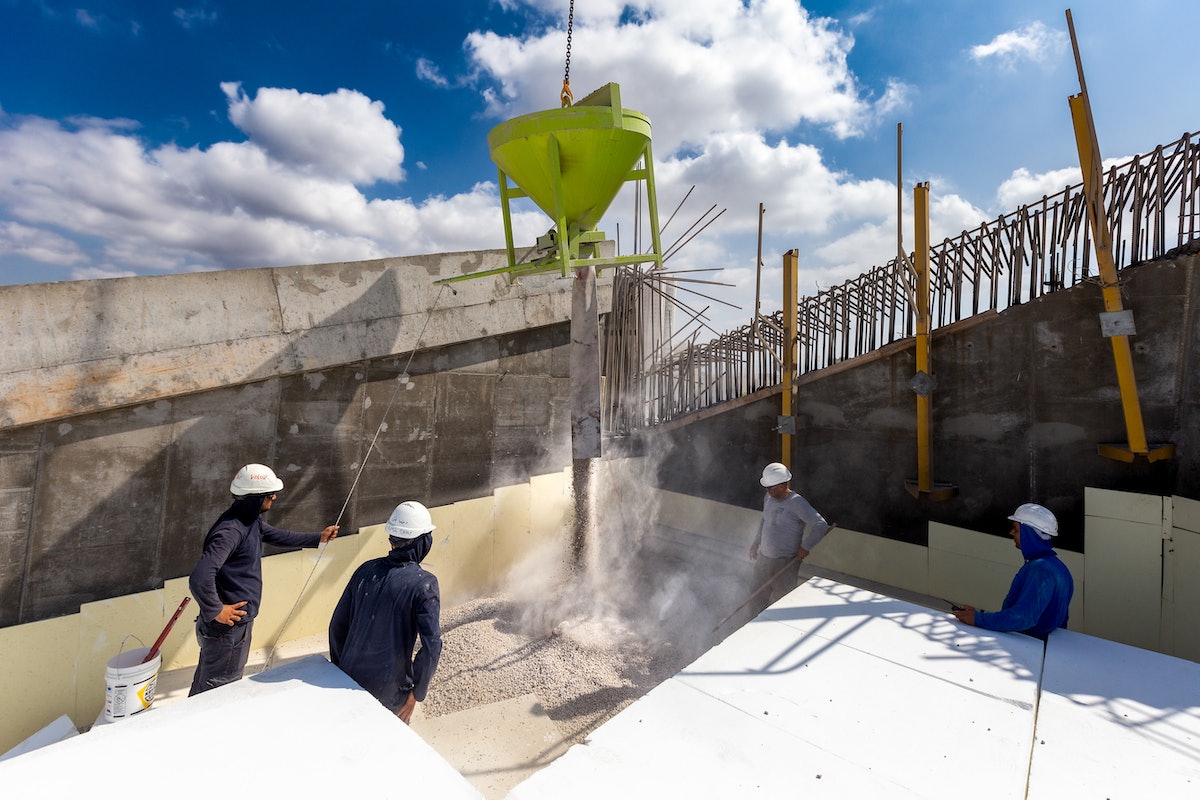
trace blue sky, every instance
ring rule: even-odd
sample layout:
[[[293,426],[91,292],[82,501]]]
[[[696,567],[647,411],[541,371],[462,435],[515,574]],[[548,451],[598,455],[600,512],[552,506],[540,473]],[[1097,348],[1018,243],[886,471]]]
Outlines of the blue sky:
[[[0,0],[0,284],[318,263],[504,246],[494,170],[485,144],[488,129],[511,116],[556,106],[564,67],[567,3],[559,0],[322,3],[311,0],[167,3],[151,0]],[[665,219],[694,184],[693,193],[663,237],[669,243],[713,204],[726,212],[668,263],[676,269],[718,268],[709,278],[733,284],[713,291],[742,308],[711,307],[711,326],[721,331],[746,323],[753,311],[758,203],[765,203],[763,310],[777,310],[780,253],[799,248],[802,295],[845,280],[888,260],[895,252],[896,123],[904,123],[905,212],[914,182],[930,181],[935,241],[1078,180],[1067,97],[1079,91],[1062,6],[1030,0],[988,3],[977,0],[751,0],[576,0],[570,80],[578,98],[608,81],[621,84],[624,103],[651,117],[661,217]],[[1110,161],[1154,148],[1200,126],[1190,81],[1192,40],[1200,14],[1192,0],[1085,0],[1072,6],[1103,156]],[[628,252],[633,229],[631,197],[622,195],[600,226]],[[529,244],[550,222],[532,209],[516,217],[517,241]],[[698,309],[711,303],[684,295]]]

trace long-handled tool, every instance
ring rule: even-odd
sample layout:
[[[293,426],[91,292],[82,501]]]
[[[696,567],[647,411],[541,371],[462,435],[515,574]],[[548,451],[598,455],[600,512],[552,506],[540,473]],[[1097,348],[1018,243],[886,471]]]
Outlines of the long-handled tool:
[[[186,606],[190,602],[190,597],[185,597],[145,657],[142,663],[146,663],[152,660],[157,654],[161,646]]]
[[[712,633],[715,633],[723,625],[744,608],[756,597],[763,591],[771,586],[774,581],[797,562],[803,560],[806,556],[797,555],[792,559],[773,575],[761,586],[757,589],[740,605],[724,618],[713,628]],[[835,524],[828,527],[826,534],[838,526]]]

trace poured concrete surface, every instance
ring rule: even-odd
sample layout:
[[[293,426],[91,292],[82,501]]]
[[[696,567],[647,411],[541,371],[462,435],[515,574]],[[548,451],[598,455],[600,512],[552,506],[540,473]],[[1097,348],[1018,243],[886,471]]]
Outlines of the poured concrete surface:
[[[659,687],[593,732],[588,739],[514,789],[513,800],[549,798],[810,796],[831,797],[1011,798],[1023,796],[1042,653],[1040,640],[965,628],[943,613],[828,580],[813,578]]]
[[[422,795],[443,798],[480,798],[479,793],[407,726],[321,656],[311,656],[183,701],[152,708],[137,716],[0,763],[0,781],[6,797],[41,798],[164,796],[175,798],[250,797],[410,797],[419,783]]]
[[[411,727],[489,800],[504,798],[510,789],[552,762],[566,751],[568,744],[564,735],[550,718],[535,695],[527,695],[433,718],[415,712]]]

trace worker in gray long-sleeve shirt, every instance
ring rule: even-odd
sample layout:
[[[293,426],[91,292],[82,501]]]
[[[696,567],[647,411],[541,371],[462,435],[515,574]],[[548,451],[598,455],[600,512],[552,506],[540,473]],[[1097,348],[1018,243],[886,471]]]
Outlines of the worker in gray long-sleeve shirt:
[[[791,473],[785,465],[777,462],[769,464],[764,468],[760,482],[765,491],[762,523],[749,551],[750,560],[755,561],[754,584],[756,589],[770,583],[770,591],[762,590],[756,598],[759,611],[778,600],[796,587],[800,563],[825,536],[830,526],[806,499],[790,489]]]

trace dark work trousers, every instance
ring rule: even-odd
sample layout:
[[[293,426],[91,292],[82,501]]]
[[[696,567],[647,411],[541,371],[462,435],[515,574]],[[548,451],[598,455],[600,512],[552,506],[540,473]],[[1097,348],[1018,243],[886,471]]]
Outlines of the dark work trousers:
[[[770,558],[759,555],[755,562],[754,577],[754,590],[771,581],[769,587],[761,590],[750,605],[757,609],[756,614],[777,601],[796,588],[801,560],[792,557]]]
[[[248,659],[253,619],[230,627],[216,622],[204,622],[196,618],[196,635],[200,648],[199,660],[189,692],[191,696],[240,679]]]

